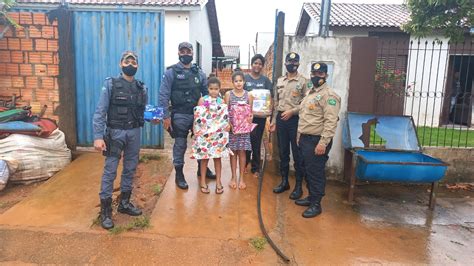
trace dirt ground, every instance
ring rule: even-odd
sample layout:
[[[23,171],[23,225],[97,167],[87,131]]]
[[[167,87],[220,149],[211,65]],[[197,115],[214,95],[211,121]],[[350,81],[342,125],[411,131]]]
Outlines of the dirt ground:
[[[131,200],[134,205],[142,210],[144,217],[150,217],[169,176],[172,170],[172,166],[169,162],[170,158],[165,153],[156,153],[154,154],[146,153],[141,155],[140,160],[133,182],[132,198]],[[133,217],[117,212],[118,201],[120,190],[117,181],[114,186],[113,199],[113,218],[115,226],[124,226],[133,221],[134,217]],[[98,220],[95,220],[92,225],[93,229],[103,230],[98,223]],[[100,204],[98,204],[96,208],[100,208]]]
[[[195,161],[186,158],[185,171],[190,188],[185,191],[176,187],[169,154],[160,154],[161,159],[141,164],[137,172],[133,201],[144,210],[150,227],[116,234],[91,225],[99,209],[97,196],[102,168],[102,157],[95,153],[86,153],[78,158],[66,169],[44,183],[22,187],[13,186],[1,193],[0,202],[11,202],[0,215],[0,264],[114,264],[213,265],[217,264],[234,265],[261,264],[266,265],[285,264],[262,238],[257,216],[257,179],[250,174],[246,175],[247,190],[232,190],[228,187],[230,170],[228,160],[224,161],[223,171],[225,194],[214,194],[215,181],[207,180],[212,193],[204,195],[199,190]],[[271,189],[280,182],[274,163],[269,163],[263,182],[262,210],[266,228],[275,242],[290,259],[290,265],[339,264],[403,264],[470,265],[474,258],[474,193],[469,185],[459,185],[439,188],[435,211],[428,210],[429,185],[371,184],[361,183],[357,185],[354,205],[347,202],[347,184],[329,181],[323,203],[323,214],[313,219],[304,219],[300,216],[305,207],[296,206],[288,197],[291,191],[276,195]],[[117,227],[128,225],[134,218],[115,214],[114,219]],[[160,194],[153,188],[161,184]]]
[[[43,182],[39,182],[27,185],[9,183],[0,193],[0,215],[28,196],[45,181],[41,181]]]

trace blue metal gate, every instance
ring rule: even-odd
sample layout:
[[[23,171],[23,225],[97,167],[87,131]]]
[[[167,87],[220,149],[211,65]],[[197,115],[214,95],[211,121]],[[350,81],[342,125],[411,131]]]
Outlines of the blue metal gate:
[[[76,105],[78,145],[92,145],[93,139],[92,118],[99,98],[102,86],[105,78],[117,76],[120,72],[119,62],[121,53],[125,50],[134,50],[139,56],[139,69],[136,77],[145,82],[148,88],[149,103],[156,104],[158,99],[158,92],[164,68],[164,16],[162,12],[118,11],[74,11],[74,36],[76,83]],[[161,126],[152,126],[147,122],[142,132],[142,146],[151,147],[163,147],[163,131]]]

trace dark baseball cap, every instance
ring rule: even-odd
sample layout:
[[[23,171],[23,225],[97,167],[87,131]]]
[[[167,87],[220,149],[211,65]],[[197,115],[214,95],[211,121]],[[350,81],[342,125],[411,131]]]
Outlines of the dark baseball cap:
[[[122,54],[121,59],[120,61],[122,62],[124,60],[131,57],[132,58],[138,63],[138,57],[135,52],[131,51],[124,51]]]
[[[299,54],[298,54],[294,52],[291,52],[286,55],[285,62],[294,61],[298,62],[300,61],[300,57]]]
[[[311,72],[320,72],[327,73],[328,69],[328,68],[327,64],[326,64],[322,62],[316,62],[311,65]]]
[[[187,42],[181,42],[178,47],[178,51],[179,50],[186,48],[192,50],[193,50],[193,47],[191,43]]]

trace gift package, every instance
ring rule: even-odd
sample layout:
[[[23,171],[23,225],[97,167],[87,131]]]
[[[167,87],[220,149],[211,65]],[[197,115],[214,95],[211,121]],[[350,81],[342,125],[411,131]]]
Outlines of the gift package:
[[[219,104],[215,101],[205,101],[203,105],[198,106],[194,108],[194,121],[193,128],[194,138],[192,146],[192,159],[206,159],[228,157],[229,153],[228,145],[229,139],[229,134],[226,130],[229,124],[228,108],[226,104]]]
[[[230,115],[231,119],[230,120],[232,127],[232,133],[235,134],[243,134],[250,133],[257,125],[248,121],[251,114],[251,109],[250,105],[244,102],[234,105],[232,105],[230,109]]]
[[[254,116],[259,117],[266,117],[270,116],[272,112],[271,99],[271,94],[269,90],[263,89],[255,89],[250,92],[253,97],[253,112]]]
[[[152,105],[147,105],[145,106],[144,117],[145,121],[147,121],[149,122],[153,120],[162,120],[164,116],[163,108],[161,107],[156,106]]]

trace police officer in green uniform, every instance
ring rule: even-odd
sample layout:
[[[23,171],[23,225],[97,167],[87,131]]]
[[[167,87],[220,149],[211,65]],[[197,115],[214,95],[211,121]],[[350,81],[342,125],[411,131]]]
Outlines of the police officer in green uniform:
[[[302,100],[308,91],[307,84],[307,79],[298,72],[300,57],[297,53],[292,52],[287,54],[285,61],[285,65],[287,70],[287,74],[278,79],[274,92],[274,115],[270,127],[270,131],[277,130],[279,154],[280,156],[280,172],[282,179],[281,183],[272,191],[275,193],[281,193],[290,189],[288,178],[289,174],[290,152],[290,145],[293,158],[296,177],[295,187],[293,191],[290,195],[290,199],[296,200],[302,196],[302,184],[304,176],[304,170],[303,161],[297,143],[297,133],[299,117],[299,106]]]
[[[299,145],[303,158],[305,170],[307,186],[309,195],[305,198],[294,201],[297,205],[309,207],[302,213],[303,217],[308,218],[314,217],[322,213],[321,201],[325,193],[326,180],[325,171],[325,167],[332,144],[332,140],[336,131],[341,102],[341,98],[326,84],[328,66],[322,62],[318,62],[311,65],[311,82],[309,85],[309,92],[305,97],[300,106],[298,131],[299,135]]]
[[[138,58],[134,52],[127,51],[122,54],[120,62],[122,74],[115,78],[107,78],[104,83],[98,104],[93,117],[94,143],[95,149],[101,151],[106,156],[104,170],[101,182],[101,190],[99,194],[101,205],[100,218],[101,226],[105,229],[110,229],[114,227],[112,219],[112,200],[113,184],[116,177],[118,165],[123,153],[123,169],[121,179],[118,212],[124,213],[133,216],[141,215],[142,211],[130,202],[132,187],[132,182],[139,159],[141,128],[144,124],[144,112],[147,101],[147,89],[144,83],[134,78],[138,68]]]

